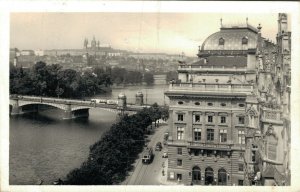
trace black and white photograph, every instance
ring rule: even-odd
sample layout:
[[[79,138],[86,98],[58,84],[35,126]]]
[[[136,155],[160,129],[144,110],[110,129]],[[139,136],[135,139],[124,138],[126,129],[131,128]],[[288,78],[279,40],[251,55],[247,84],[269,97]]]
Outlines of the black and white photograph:
[[[2,22],[1,36],[1,84],[1,170],[0,191],[150,191],[173,190],[188,191],[239,190],[247,189],[251,191],[300,191],[297,156],[299,152],[299,63],[299,2],[233,2],[105,1],[86,2],[74,1],[40,2],[18,1],[18,6],[6,1],[0,18]],[[32,6],[24,9],[25,2]]]

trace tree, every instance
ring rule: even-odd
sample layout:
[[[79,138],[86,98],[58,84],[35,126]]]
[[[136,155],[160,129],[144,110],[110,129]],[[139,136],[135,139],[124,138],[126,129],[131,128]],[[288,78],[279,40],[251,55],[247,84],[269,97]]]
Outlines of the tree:
[[[110,86],[112,84],[112,80],[110,74],[106,72],[103,68],[97,67],[94,70],[94,72],[97,76],[98,82],[100,86],[103,85],[106,87]]]
[[[178,77],[178,75],[177,71],[169,71],[167,74],[166,79],[167,77],[167,82],[173,81],[171,80],[177,81]]]
[[[68,174],[66,179],[65,184],[80,185],[100,185],[98,184],[106,185],[119,184],[125,179],[128,172],[132,166],[128,166],[133,164],[135,159],[142,150],[144,145],[144,136],[146,128],[151,125],[153,116],[158,113],[159,107],[156,103],[152,107],[143,109],[133,116],[124,115],[120,122],[113,124],[109,131],[104,134],[101,139],[91,146],[90,147],[90,153],[88,159],[83,163],[79,169],[75,169]],[[162,118],[157,116],[156,118]]]
[[[145,81],[147,85],[152,85],[154,81],[153,74],[148,72],[149,73],[145,73],[144,76],[144,83]]]
[[[67,98],[71,98],[77,95],[78,95],[78,90],[75,88],[78,88],[75,83],[79,81],[80,79],[80,77],[78,73],[74,70],[70,69],[66,69],[66,70],[59,71],[57,79],[58,79],[58,82],[61,88],[65,90],[64,91],[63,96]]]
[[[58,86],[57,87],[55,91],[58,98],[63,94],[64,90]]]

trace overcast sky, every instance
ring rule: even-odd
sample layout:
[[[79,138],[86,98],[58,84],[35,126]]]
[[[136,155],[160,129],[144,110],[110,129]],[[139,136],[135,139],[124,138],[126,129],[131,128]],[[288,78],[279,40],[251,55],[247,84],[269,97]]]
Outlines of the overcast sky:
[[[20,49],[31,49],[35,50],[42,49],[66,49],[64,48],[78,49],[83,47],[84,38],[88,38],[90,43],[93,36],[103,44],[110,45],[116,49],[123,49],[142,52],[161,52],[177,54],[184,52],[186,55],[193,56],[197,53],[198,46],[211,34],[219,30],[220,26],[220,18],[223,18],[223,24],[245,23],[248,16],[248,22],[256,28],[260,22],[262,26],[262,32],[263,36],[275,41],[277,30],[278,14],[258,14],[252,13],[248,14],[204,13],[11,13],[10,22],[10,47],[16,47]]]

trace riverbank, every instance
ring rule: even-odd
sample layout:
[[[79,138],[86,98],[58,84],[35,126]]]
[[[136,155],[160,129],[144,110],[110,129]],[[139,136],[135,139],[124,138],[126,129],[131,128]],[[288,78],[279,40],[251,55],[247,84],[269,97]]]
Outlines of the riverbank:
[[[89,146],[99,140],[105,131],[107,131],[116,120],[116,114],[99,109],[89,109],[89,119],[76,119],[69,121],[62,121],[57,114],[63,112],[57,108],[52,111],[45,111],[34,116],[22,115],[9,118],[10,139],[9,154],[9,173],[11,185],[35,185],[39,183],[41,179],[44,180],[44,185],[50,184],[59,178],[63,179],[68,173],[75,168],[80,167],[81,163],[85,161],[89,154]],[[164,93],[168,86],[155,86],[130,86],[123,89],[114,89],[110,92],[95,95],[96,98],[117,99],[120,92],[124,92],[127,97],[127,102],[131,103],[135,103],[135,94],[139,91],[144,92],[144,103],[151,104],[156,102],[160,105],[164,105]],[[165,103],[168,104],[168,99],[166,96]]]
[[[113,125],[101,138],[101,139],[91,146],[90,147],[90,153],[87,160],[78,168],[74,169],[68,174],[64,183],[68,185],[106,185],[119,184],[125,179],[132,167],[132,165],[138,157],[138,155],[143,149],[145,142],[145,135],[147,132],[147,127],[161,118],[163,114],[166,114],[165,108],[161,108],[154,104],[151,108],[145,108],[134,115],[130,116],[125,115],[118,123]]]

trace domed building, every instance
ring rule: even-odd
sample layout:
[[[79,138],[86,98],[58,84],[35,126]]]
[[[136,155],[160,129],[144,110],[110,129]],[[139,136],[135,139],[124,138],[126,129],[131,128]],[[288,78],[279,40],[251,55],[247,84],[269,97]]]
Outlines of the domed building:
[[[276,72],[273,70],[279,61],[277,53],[278,46],[262,37],[260,24],[257,28],[250,25],[247,19],[245,24],[235,25],[221,25],[220,30],[207,37],[198,50],[198,60],[192,63],[181,62],[178,68],[178,82],[170,84],[169,90],[165,94],[170,98],[169,115],[169,128],[168,153],[169,157],[168,164],[168,181],[182,184],[205,185],[263,185],[268,183],[262,179],[258,180],[257,176],[264,176],[270,178],[270,172],[266,166],[257,169],[258,155],[261,162],[271,162],[261,154],[268,153],[262,150],[258,151],[260,145],[257,141],[265,141],[261,139],[271,134],[267,131],[269,126],[276,127],[271,129],[277,132],[287,132],[278,116],[279,111],[269,107],[276,94],[275,84],[273,78]],[[273,145],[269,151],[278,154],[287,146]],[[281,162],[283,157],[271,155],[272,161]],[[261,118],[272,111],[273,115],[266,118]],[[276,165],[270,165],[271,172],[275,170]],[[283,143],[282,139],[276,143]]]

